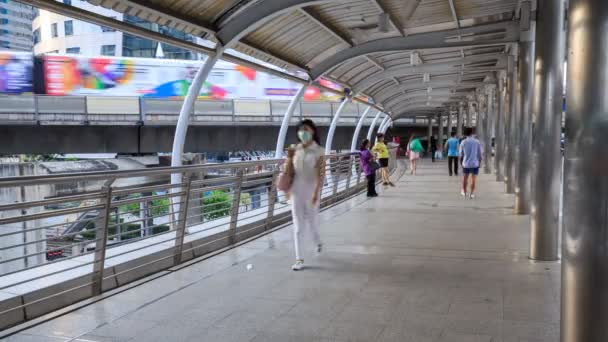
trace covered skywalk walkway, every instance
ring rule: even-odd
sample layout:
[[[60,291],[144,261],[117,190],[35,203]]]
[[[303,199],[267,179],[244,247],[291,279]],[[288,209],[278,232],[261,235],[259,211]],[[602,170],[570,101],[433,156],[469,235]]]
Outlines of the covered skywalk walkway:
[[[325,213],[326,253],[315,261],[317,266],[295,275],[284,266],[290,258],[289,229],[271,234],[275,247],[269,247],[270,236],[168,275],[87,308],[88,314],[72,313],[28,332],[46,334],[76,329],[70,337],[101,336],[126,326],[127,331],[150,341],[166,334],[210,334],[206,340],[284,340],[290,335],[340,340],[402,340],[409,334],[417,342],[430,335],[430,341],[509,341],[608,342],[608,222],[607,218],[608,188],[608,105],[606,93],[608,37],[608,1],[600,0],[490,0],[198,0],[91,0],[87,2],[207,39],[203,45],[160,34],[54,0],[18,0],[43,9],[206,54],[179,111],[172,147],[172,167],[163,170],[162,194],[149,192],[153,185],[132,189],[107,178],[92,193],[75,196],[81,201],[95,199],[88,209],[106,210],[106,218],[119,216],[121,207],[141,203],[134,211],[145,211],[146,202],[180,198],[187,203],[191,184],[197,201],[214,196],[205,177],[189,178],[211,170],[198,166],[181,168],[188,127],[199,91],[217,60],[222,58],[301,83],[282,115],[275,155],[260,179],[245,169],[252,165],[239,165],[228,178],[211,186],[232,192],[230,208],[222,222],[227,232],[222,247],[239,241],[240,190],[246,185],[266,187],[267,213],[246,211],[246,237],[272,229],[288,220],[288,207],[282,206],[274,213],[276,177],[288,136],[288,127],[308,84],[340,94],[343,99],[333,116],[324,143],[328,156],[335,147],[332,140],[344,109],[355,101],[367,107],[358,119],[352,146],[366,136],[361,127],[368,114],[384,133],[399,119],[419,117],[428,119],[428,138],[435,134],[440,145],[452,131],[461,137],[464,126],[474,127],[485,149],[479,198],[470,202],[458,198],[458,183],[449,183],[439,169],[426,164],[422,177],[402,177],[398,189],[389,189],[377,202],[352,199]],[[83,250],[92,280],[78,286],[80,298],[96,297],[142,276],[124,265],[106,261],[106,242],[123,225],[119,219],[110,232],[107,219],[97,224],[96,247]],[[170,256],[160,253],[167,264],[154,266],[164,271],[210,252],[187,236],[187,227],[206,223],[189,221],[188,207],[171,205],[180,212],[172,218]],[[342,166],[324,187],[327,207],[360,192],[356,154],[329,157]],[[10,307],[0,314],[16,314],[18,323],[38,316],[46,288],[36,288],[36,297],[15,286],[28,285],[26,279],[0,287],[10,290]],[[0,218],[0,223],[17,223],[54,214],[24,211],[57,201],[48,198],[36,202],[3,205],[4,211],[18,211],[15,216]],[[44,253],[23,248],[22,269],[30,272],[32,257]],[[41,236],[34,242],[16,241],[8,250],[45,241]],[[55,210],[67,214],[83,211],[81,207]],[[565,151],[559,151],[562,130],[565,134]],[[341,85],[330,89],[322,84],[328,80]],[[102,327],[108,316],[117,320]],[[201,203],[197,216],[206,215]],[[11,185],[24,188],[18,179]],[[136,193],[141,197],[121,198]]]
[[[476,200],[463,199],[459,194],[459,179],[447,177],[447,164],[426,162],[421,165],[417,176],[402,175],[395,187],[382,192],[380,197],[370,200],[362,196],[353,198],[323,212],[321,232],[326,248],[320,256],[306,255],[308,269],[294,273],[290,268],[293,257],[292,230],[289,226],[205,260],[188,263],[142,281],[94,303],[9,337],[5,341],[164,341],[285,341],[482,342],[553,342],[559,339],[559,265],[554,263],[536,263],[528,259],[529,217],[512,213],[513,199],[492,176],[482,175]]]

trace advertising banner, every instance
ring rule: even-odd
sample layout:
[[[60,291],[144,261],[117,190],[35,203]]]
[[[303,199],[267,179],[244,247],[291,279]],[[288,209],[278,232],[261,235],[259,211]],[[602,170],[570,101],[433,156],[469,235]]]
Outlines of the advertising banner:
[[[29,53],[6,51],[0,51],[0,94],[12,94],[16,95],[26,93],[31,93],[33,90],[33,55]]]
[[[48,95],[86,95],[109,96],[132,96],[163,97],[168,98],[185,96],[201,62],[152,60],[131,58],[66,56],[54,55],[46,55],[44,59],[45,87]],[[200,98],[224,99],[227,95],[227,91],[221,87],[205,82],[200,94]]]

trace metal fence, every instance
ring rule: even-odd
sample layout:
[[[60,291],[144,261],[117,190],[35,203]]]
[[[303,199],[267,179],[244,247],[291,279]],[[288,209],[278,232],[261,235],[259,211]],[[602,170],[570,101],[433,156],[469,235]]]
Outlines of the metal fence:
[[[290,221],[290,207],[285,198],[276,188],[282,160],[263,160],[243,163],[154,168],[150,169],[0,178],[0,190],[6,198],[16,198],[15,202],[0,204],[0,330],[201,256],[253,237]],[[358,154],[328,155],[326,165],[326,181],[321,193],[321,208],[325,207],[365,190],[365,177],[361,173]],[[172,175],[179,175],[181,182],[172,185],[170,180]],[[395,169],[395,159],[391,158],[390,168]]]
[[[150,97],[69,96],[46,96],[42,95],[26,96],[6,96],[0,96],[0,123],[11,124],[70,125],[175,125],[183,102],[181,99],[156,98]],[[219,123],[273,123],[280,124],[290,101],[274,100],[237,99],[233,100],[198,100],[195,104],[191,118],[192,124]],[[310,118],[322,125],[329,125],[339,106],[338,102],[304,101],[299,104],[294,113],[293,121],[296,122],[305,117]],[[357,103],[349,103],[341,114],[341,125],[356,125],[358,119],[365,109],[364,105]],[[366,123],[370,124],[372,119],[370,114]]]

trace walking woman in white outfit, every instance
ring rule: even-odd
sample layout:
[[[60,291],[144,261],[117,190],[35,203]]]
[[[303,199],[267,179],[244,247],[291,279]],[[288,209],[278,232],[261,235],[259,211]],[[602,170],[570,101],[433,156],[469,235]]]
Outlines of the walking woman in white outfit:
[[[320,145],[318,131],[312,120],[303,120],[297,128],[297,133],[300,144],[288,150],[287,167],[293,171],[293,181],[290,193],[292,204],[292,211],[294,226],[294,238],[296,262],[292,267],[293,271],[301,270],[304,266],[304,261],[301,254],[301,242],[303,233],[307,231],[311,234],[318,253],[321,253],[322,245],[319,232],[319,207],[325,169],[324,150]]]

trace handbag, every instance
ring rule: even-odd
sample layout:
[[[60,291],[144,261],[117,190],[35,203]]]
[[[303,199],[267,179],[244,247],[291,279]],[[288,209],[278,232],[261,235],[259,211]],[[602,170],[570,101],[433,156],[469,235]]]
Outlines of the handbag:
[[[369,165],[371,172],[374,172],[381,168],[380,164],[378,162],[374,161],[371,161]]]
[[[293,172],[291,172],[289,167],[284,168],[286,169],[279,175],[277,186],[278,191],[287,192],[291,189],[293,182]]]

